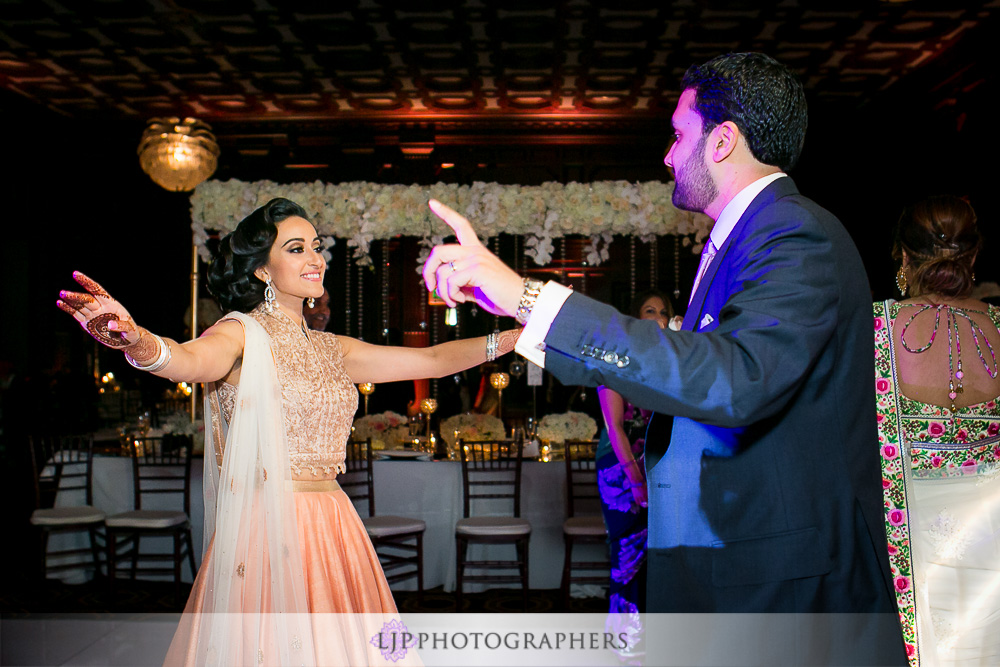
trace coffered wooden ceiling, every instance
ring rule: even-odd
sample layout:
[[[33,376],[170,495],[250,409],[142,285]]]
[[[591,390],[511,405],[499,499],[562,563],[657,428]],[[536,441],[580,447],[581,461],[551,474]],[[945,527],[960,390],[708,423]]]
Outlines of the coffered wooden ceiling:
[[[227,119],[320,118],[329,120],[523,117],[611,117],[666,113],[676,100],[678,79],[689,64],[729,50],[763,50],[794,67],[817,102],[855,106],[888,89],[953,46],[997,9],[997,2],[866,2],[863,9],[846,9],[842,0],[769,0],[726,2],[623,0],[530,0],[498,2],[483,0],[418,0],[390,2],[376,0],[283,2],[279,0],[3,0],[0,4],[0,82],[6,88],[58,112],[78,117],[96,114],[143,118],[155,115],[194,115],[209,122]]]
[[[803,78],[813,113],[850,113],[915,81],[932,106],[962,108],[962,95],[972,95],[996,67],[979,62],[971,41],[989,49],[1000,0],[914,0],[910,2],[822,0],[701,1],[697,0],[409,0],[305,0],[0,0],[0,86],[32,103],[76,119],[115,119],[140,123],[153,116],[195,116],[213,125],[224,149],[237,143],[245,157],[291,145],[303,155],[310,145],[330,146],[330,134],[345,153],[385,144],[403,147],[408,158],[428,154],[434,145],[495,145],[499,136],[511,144],[611,143],[666,135],[665,122],[677,99],[679,79],[689,65],[728,51],[761,50],[788,64]]]

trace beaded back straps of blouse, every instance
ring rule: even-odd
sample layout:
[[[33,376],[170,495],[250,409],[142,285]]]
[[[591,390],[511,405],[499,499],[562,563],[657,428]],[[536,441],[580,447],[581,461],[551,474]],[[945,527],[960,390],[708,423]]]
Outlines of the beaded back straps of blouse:
[[[942,304],[935,305],[925,304],[900,304],[900,308],[911,307],[919,309],[906,321],[901,331],[900,342],[906,351],[912,353],[920,353],[930,349],[938,333],[942,310],[945,314],[949,348],[948,354],[949,364],[949,395],[952,413],[956,411],[955,400],[958,394],[964,392],[963,383],[964,373],[962,365],[960,336],[958,322],[960,318],[966,320],[969,324],[978,355],[990,379],[996,379],[998,374],[997,360],[991,344],[980,326],[971,318],[969,314],[980,314],[988,317],[988,313],[982,311],[958,308]],[[927,343],[921,347],[913,349],[906,342],[907,329],[917,316],[931,309],[936,310],[934,327]],[[980,336],[990,353],[993,364],[992,371],[984,356]]]

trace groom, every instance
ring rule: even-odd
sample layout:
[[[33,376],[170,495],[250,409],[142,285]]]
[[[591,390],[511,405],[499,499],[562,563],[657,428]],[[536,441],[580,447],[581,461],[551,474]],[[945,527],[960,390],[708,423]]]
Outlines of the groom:
[[[672,122],[676,139],[664,161],[675,173],[674,205],[704,212],[716,221],[704,251],[681,332],[666,332],[554,283],[523,280],[480,245],[465,219],[434,201],[431,208],[457,231],[459,244],[436,247],[424,268],[425,281],[451,302],[471,300],[526,323],[516,351],[543,366],[565,384],[607,385],[641,407],[657,410],[645,442],[649,504],[648,612],[718,612],[891,613],[894,609],[886,551],[872,385],[874,376],[869,287],[858,251],[838,219],[799,193],[785,171],[795,164],[803,144],[808,116],[802,86],[785,67],[761,53],[723,55],[687,71]]]

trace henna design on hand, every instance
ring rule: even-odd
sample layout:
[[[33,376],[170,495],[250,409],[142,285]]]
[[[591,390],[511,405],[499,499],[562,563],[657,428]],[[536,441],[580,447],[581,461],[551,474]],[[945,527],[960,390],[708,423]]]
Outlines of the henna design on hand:
[[[103,313],[87,321],[85,326],[90,333],[100,342],[108,347],[119,348],[131,345],[133,344],[118,331],[112,331],[107,328],[110,321],[121,322],[120,318],[116,315],[111,313]]]
[[[508,330],[500,333],[498,344],[497,357],[501,356],[513,350],[523,330],[519,328],[515,330]]]
[[[58,299],[56,304],[58,308],[71,315],[77,315],[77,309],[67,304]]]
[[[139,339],[134,343],[130,345],[126,351],[127,355],[140,364],[145,364],[145,362],[151,362],[159,356],[160,349],[156,339],[143,328],[138,327]]]
[[[61,299],[67,304],[78,310],[80,310],[86,306],[90,305],[99,306],[97,300],[89,294],[84,294],[75,292],[61,291],[60,294]]]
[[[89,292],[95,296],[113,300],[113,298],[108,294],[104,288],[84,274],[78,272],[74,272],[73,276],[75,280]]]

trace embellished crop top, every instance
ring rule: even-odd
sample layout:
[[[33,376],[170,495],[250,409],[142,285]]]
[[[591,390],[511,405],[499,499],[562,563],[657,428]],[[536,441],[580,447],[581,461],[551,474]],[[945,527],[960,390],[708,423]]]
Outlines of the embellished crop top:
[[[335,334],[319,331],[305,331],[280,310],[268,314],[261,304],[249,314],[264,327],[271,339],[279,382],[281,386],[283,414],[293,480],[319,480],[332,479],[345,471],[346,445],[358,403],[358,392],[345,370],[340,342]],[[223,415],[227,422],[231,422],[238,388],[220,381],[217,385]]]

